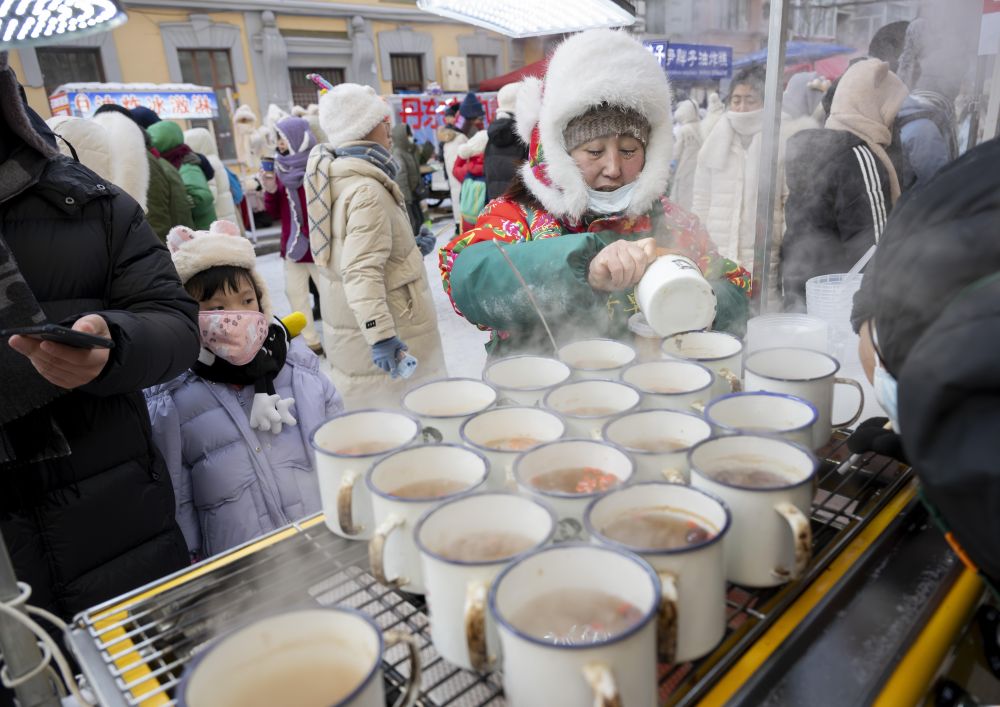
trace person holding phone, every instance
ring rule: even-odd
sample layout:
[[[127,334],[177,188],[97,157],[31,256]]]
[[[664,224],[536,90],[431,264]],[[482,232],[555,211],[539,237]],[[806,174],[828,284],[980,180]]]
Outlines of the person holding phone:
[[[199,351],[196,304],[182,287],[168,253],[131,197],[70,157],[59,155],[53,134],[27,105],[4,51],[0,57],[0,183],[0,330],[42,327],[33,334],[0,338],[0,528],[18,579],[32,585],[31,602],[69,620],[75,613],[186,566],[189,560],[184,538],[174,518],[174,496],[168,472],[153,440],[141,389],[173,378],[194,363]]]

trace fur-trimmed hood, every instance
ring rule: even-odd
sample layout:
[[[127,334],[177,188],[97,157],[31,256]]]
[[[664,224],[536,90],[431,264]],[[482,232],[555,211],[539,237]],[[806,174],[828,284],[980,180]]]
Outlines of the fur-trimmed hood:
[[[70,145],[75,150],[77,159],[84,165],[109,181],[114,181],[111,177],[111,147],[106,130],[96,122],[82,118],[66,116],[56,116],[47,120],[46,124],[63,139],[58,141],[59,150],[65,155],[73,157]]]
[[[653,56],[637,41],[625,32],[598,28],[575,35],[560,44],[550,59],[544,80],[529,78],[523,80],[517,98],[516,120],[518,133],[529,148],[529,159],[520,169],[521,177],[533,195],[556,217],[578,220],[586,213],[588,206],[587,186],[579,169],[566,149],[563,132],[573,118],[602,103],[635,110],[648,120],[651,130],[645,153],[645,165],[637,180],[631,204],[625,215],[632,216],[646,212],[665,191],[668,182],[673,143],[670,88],[665,74]]]

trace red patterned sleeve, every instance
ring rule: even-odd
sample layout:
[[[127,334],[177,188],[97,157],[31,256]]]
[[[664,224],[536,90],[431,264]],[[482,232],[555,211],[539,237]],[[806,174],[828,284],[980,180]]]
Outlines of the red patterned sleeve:
[[[672,234],[675,245],[680,249],[689,253],[691,257],[697,261],[706,279],[728,279],[749,297],[751,293],[751,274],[737,263],[721,256],[718,252],[714,242],[707,230],[696,216],[664,198],[662,201],[668,229]]]
[[[480,214],[474,227],[458,236],[447,245],[439,250],[439,265],[444,289],[457,313],[461,315],[452,298],[450,276],[454,262],[463,249],[475,243],[491,240],[499,240],[509,243],[532,239],[525,211],[514,201],[502,197],[489,202]]]

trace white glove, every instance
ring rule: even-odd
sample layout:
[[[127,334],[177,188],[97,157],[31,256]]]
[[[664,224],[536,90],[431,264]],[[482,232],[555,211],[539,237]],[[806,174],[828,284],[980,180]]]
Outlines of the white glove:
[[[270,395],[263,393],[259,393],[254,396],[250,417],[250,427],[262,431],[269,431],[275,434],[280,432],[282,425],[281,415],[276,407],[280,398],[278,394]]]
[[[297,424],[297,420],[290,412],[290,407],[295,403],[294,398],[289,398],[285,399],[281,399],[276,403],[276,408],[280,416],[281,422],[290,426],[293,426]]]

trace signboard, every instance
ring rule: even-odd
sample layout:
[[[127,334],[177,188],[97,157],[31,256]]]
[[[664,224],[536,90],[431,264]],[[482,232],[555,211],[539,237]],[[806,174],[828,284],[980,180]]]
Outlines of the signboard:
[[[53,116],[63,115],[77,117],[91,117],[97,108],[105,104],[117,104],[129,109],[140,106],[147,107],[155,112],[163,119],[210,119],[218,117],[218,103],[213,88],[188,84],[123,84],[76,83],[59,86],[49,98]]]
[[[733,48],[726,46],[686,44],[663,41],[646,41],[642,44],[655,56],[671,80],[717,80],[732,78]]]
[[[980,38],[979,55],[990,55],[1000,53],[1000,0],[983,0],[983,14]]]
[[[444,107],[456,98],[460,103],[466,94],[445,94],[435,95],[425,93],[421,94],[394,94],[387,97],[394,113],[394,123],[400,122],[410,125],[416,143],[430,142],[437,146],[436,130],[444,125]],[[487,127],[496,117],[496,92],[482,92],[475,94],[485,109],[484,123]]]

